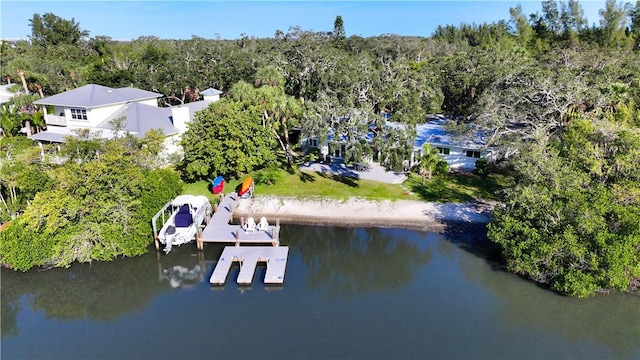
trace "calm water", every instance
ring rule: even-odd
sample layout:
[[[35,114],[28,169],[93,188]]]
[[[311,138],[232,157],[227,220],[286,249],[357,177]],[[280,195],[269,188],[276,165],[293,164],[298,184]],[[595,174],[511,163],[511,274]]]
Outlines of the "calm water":
[[[223,247],[208,244],[199,256],[193,244],[185,245],[157,260],[155,251],[144,257],[38,272],[18,273],[2,269],[2,331],[1,354],[3,359],[83,359],[291,358],[295,359],[386,358],[475,358],[564,358],[640,358],[640,295],[608,295],[584,300],[562,297],[503,271],[484,253],[482,235],[441,234],[395,229],[352,229],[305,226],[284,226],[281,243],[291,246],[284,286],[277,288],[263,286],[264,268],[259,268],[252,288],[240,288],[235,282],[237,268],[230,276],[224,288],[212,288],[207,281]]]

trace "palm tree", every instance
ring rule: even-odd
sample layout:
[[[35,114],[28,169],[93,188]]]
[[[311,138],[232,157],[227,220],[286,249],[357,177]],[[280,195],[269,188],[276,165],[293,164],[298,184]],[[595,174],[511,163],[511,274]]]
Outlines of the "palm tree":
[[[284,77],[280,71],[274,65],[269,65],[258,69],[255,76],[255,87],[267,86],[274,87],[280,89],[284,92]]]
[[[0,109],[0,135],[6,137],[10,137],[15,135],[19,130],[22,120],[18,111],[17,106],[5,104],[4,103]]]
[[[231,88],[229,94],[232,99],[240,102],[247,103],[253,103],[255,99],[256,95],[256,90],[253,85],[245,81],[241,80],[234,84]]]
[[[425,179],[431,179],[433,171],[440,160],[438,157],[438,150],[432,147],[428,144],[424,144],[422,150],[422,154],[419,160],[419,165],[420,169],[419,172],[423,180],[422,184],[425,185]]]
[[[302,112],[302,106],[300,101],[291,96],[284,94],[282,94],[274,99],[273,106],[274,118],[276,119],[275,126],[280,127],[283,134],[286,158],[289,166],[292,166],[292,156],[290,146],[288,129],[289,123],[289,119],[298,118]]]

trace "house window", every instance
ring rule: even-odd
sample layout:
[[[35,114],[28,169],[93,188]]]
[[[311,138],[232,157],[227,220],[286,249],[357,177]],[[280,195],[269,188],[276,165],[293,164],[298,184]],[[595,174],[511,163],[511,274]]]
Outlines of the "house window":
[[[436,147],[440,154],[442,154],[446,155],[450,154],[450,150],[449,148],[437,147]]]
[[[311,147],[318,147],[318,140],[316,139],[309,139],[308,142],[308,146]]]
[[[480,151],[467,150],[466,153],[466,155],[467,157],[480,158]]]
[[[72,119],[77,120],[87,120],[87,118],[86,109],[72,109],[74,108],[70,109]]]

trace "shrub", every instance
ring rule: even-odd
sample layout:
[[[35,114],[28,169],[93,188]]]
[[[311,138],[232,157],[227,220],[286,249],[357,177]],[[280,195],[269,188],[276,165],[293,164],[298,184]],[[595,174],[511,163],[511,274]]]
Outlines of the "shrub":
[[[12,157],[16,155],[21,154],[25,152],[30,148],[34,146],[35,142],[31,139],[27,138],[26,136],[18,135],[19,136],[7,137],[0,137],[0,152],[7,157]]]
[[[490,161],[485,158],[481,158],[476,161],[475,166],[474,173],[478,175],[485,176],[491,173],[493,169],[493,165]]]
[[[434,172],[436,175],[445,174],[449,172],[449,165],[446,161],[442,160],[441,160],[436,164]]]
[[[282,178],[282,174],[279,168],[275,164],[271,164],[266,168],[259,171],[254,175],[254,181],[258,184],[274,185]]]
[[[319,156],[320,154],[320,149],[316,148],[313,148],[308,151],[308,160],[311,162],[315,161]]]

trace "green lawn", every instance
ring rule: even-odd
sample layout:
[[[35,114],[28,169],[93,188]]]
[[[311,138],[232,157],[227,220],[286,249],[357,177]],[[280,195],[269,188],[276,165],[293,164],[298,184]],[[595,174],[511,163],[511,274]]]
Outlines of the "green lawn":
[[[509,181],[509,177],[499,174],[491,174],[487,176],[481,176],[472,174],[448,173],[426,181],[424,185],[421,176],[413,175],[403,184],[422,199],[427,201],[444,202],[462,202],[471,201],[476,199],[497,200],[499,195],[496,193],[506,186]]]
[[[297,171],[292,174],[282,171],[282,177],[273,185],[255,184],[255,193],[259,195],[271,195],[303,198],[308,197],[324,197],[344,200],[353,197],[357,197],[372,200],[381,200],[385,199],[394,200],[402,199],[434,201],[439,202],[462,202],[469,201],[479,198],[491,200],[497,199],[496,192],[506,184],[507,178],[501,175],[493,174],[486,177],[470,174],[448,174],[441,177],[428,180],[422,186],[422,178],[413,174],[404,184],[389,184],[367,180],[361,180],[307,171]],[[186,185],[184,193],[208,196],[212,200],[217,199],[209,190],[209,182],[200,181]],[[244,178],[228,180],[223,191],[227,193],[241,184]]]

